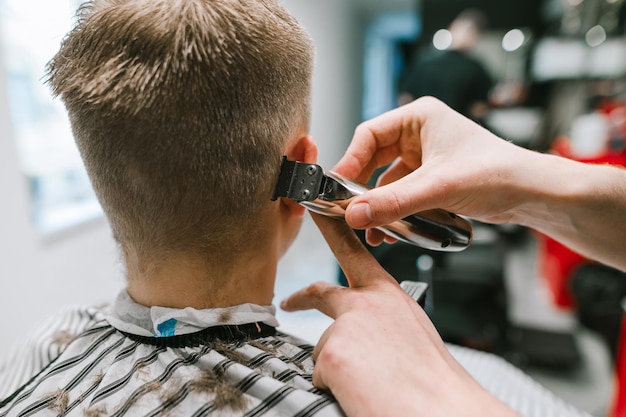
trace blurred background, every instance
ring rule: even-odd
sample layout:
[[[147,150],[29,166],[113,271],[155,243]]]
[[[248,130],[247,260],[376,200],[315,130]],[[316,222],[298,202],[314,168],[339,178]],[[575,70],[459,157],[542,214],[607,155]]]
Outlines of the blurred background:
[[[462,90],[456,83],[456,65],[440,64],[439,78],[431,80],[420,64],[459,54],[481,73],[483,89],[472,93],[464,112],[507,140],[540,152],[551,152],[582,161],[626,165],[624,137],[626,133],[626,36],[624,0],[324,0],[308,1],[284,0],[285,5],[311,33],[317,48],[314,77],[312,134],[320,146],[320,163],[329,169],[340,158],[359,122],[385,112],[423,93],[439,95],[434,86],[449,90],[442,99]],[[53,100],[43,82],[44,68],[72,23],[72,16],[80,1],[0,0],[0,190],[3,196],[0,211],[0,358],[41,319],[68,304],[100,304],[112,300],[124,285],[123,273],[111,235],[86,178],[61,103]],[[446,341],[493,352],[515,363],[565,399],[599,417],[608,414],[615,385],[614,373],[626,283],[622,273],[587,260],[544,236],[515,226],[493,226],[475,223],[476,235],[473,246],[461,254],[439,254],[400,245],[371,249],[375,256],[399,281],[407,279],[430,282],[428,312]],[[338,266],[308,217],[296,242],[279,265],[276,301],[315,281],[344,282]],[[317,312],[278,313],[283,328],[314,343],[330,321]],[[469,34],[458,36],[450,23],[468,8],[483,15],[481,29],[472,43],[458,48],[458,41],[471,39]]]

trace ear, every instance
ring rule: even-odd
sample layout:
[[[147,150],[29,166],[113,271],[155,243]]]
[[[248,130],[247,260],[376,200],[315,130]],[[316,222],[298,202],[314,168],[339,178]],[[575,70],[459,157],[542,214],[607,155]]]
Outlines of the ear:
[[[299,161],[309,163],[316,163],[317,161],[318,151],[317,146],[311,136],[307,135],[302,135],[296,139],[289,141],[285,147],[284,154],[290,160]]]
[[[288,142],[283,153],[288,159],[308,163],[317,163],[318,152],[317,145],[310,135],[303,135]],[[303,216],[306,210],[303,206],[290,199],[282,198],[280,200],[283,206],[292,213],[299,216]]]

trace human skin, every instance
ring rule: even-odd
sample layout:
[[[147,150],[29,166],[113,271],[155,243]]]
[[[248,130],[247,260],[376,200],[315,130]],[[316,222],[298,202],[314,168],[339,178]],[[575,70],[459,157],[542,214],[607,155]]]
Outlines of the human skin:
[[[318,282],[284,300],[280,307],[289,311],[315,308],[335,319],[315,348],[316,366],[312,380],[317,387],[331,390],[349,416],[511,416],[517,414],[482,389],[450,355],[426,314],[383,269],[352,233],[350,227],[367,229],[368,243],[378,244],[387,239],[383,233],[373,228],[426,209],[441,208],[490,223],[517,223],[543,232],[587,256],[626,271],[626,222],[621,218],[626,211],[626,170],[617,167],[585,164],[521,148],[498,137],[433,98],[420,99],[359,125],[345,155],[334,168],[337,173],[365,183],[376,168],[392,164],[379,178],[380,186],[354,199],[348,207],[345,222],[313,216],[348,278],[349,288]]]
[[[240,253],[229,262],[210,262],[206,256],[198,256],[196,252],[184,253],[172,253],[167,257],[161,259],[149,268],[140,268],[141,260],[126,256],[128,276],[128,284],[127,291],[134,301],[147,306],[205,309],[252,303],[260,305],[270,305],[273,299],[277,262],[290,246],[299,231],[305,209],[293,200],[282,198],[272,201],[268,198],[266,206],[254,214],[258,219],[259,228],[255,232],[256,239],[247,247],[238,249]],[[317,146],[304,127],[295,136],[287,141],[283,154],[291,159],[314,163],[317,159]],[[227,277],[227,279],[219,279],[215,277]]]
[[[585,164],[557,156],[527,150],[500,138],[433,98],[425,97],[361,124],[356,130],[351,144],[333,171],[365,183],[376,168],[392,163],[391,167],[379,177],[379,187],[354,199],[347,208],[346,221],[354,228],[367,230],[368,243],[379,244],[384,238],[381,232],[372,228],[426,209],[440,208],[489,223],[513,223],[523,225],[548,235],[584,255],[626,272],[626,223],[622,220],[626,209],[626,170],[617,166]]]
[[[330,390],[349,416],[369,417],[400,416],[492,416],[505,417],[518,415],[482,388],[450,354],[427,316],[420,306],[402,290],[396,281],[382,268],[345,223],[334,219],[312,215],[347,277],[351,287],[346,288],[321,281],[289,297],[280,305],[285,311],[293,311],[314,308],[335,319],[320,339],[314,351],[315,367],[312,381],[317,387]]]

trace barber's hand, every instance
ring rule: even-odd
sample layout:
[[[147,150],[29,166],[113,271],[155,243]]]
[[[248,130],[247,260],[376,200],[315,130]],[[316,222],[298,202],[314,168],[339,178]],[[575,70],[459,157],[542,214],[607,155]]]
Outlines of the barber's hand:
[[[378,226],[427,209],[440,208],[488,222],[501,223],[510,221],[519,202],[519,192],[513,192],[511,187],[524,182],[512,167],[519,167],[522,161],[528,166],[530,152],[505,141],[433,98],[424,97],[361,124],[356,130],[352,141],[344,156],[333,170],[349,178],[365,183],[376,168],[393,163],[379,178],[379,187],[354,199],[347,209],[346,220],[353,228],[363,229]],[[368,243],[379,244],[385,235],[371,228],[367,233]]]
[[[386,272],[363,246],[350,228],[343,221],[312,215],[348,278],[350,288],[320,282],[298,292],[281,303],[283,310],[292,311],[315,308],[336,320],[322,336],[314,351],[315,367],[312,381],[317,387],[331,391],[349,416],[507,416],[516,414],[482,389],[450,355],[432,324],[420,306],[402,290],[395,280]]]

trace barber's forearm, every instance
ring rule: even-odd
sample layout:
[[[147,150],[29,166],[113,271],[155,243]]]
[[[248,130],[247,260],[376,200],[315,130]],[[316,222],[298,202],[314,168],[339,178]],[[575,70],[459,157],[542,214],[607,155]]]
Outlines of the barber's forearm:
[[[544,233],[586,256],[622,270],[626,271],[626,170],[616,166],[583,164],[563,158],[551,155],[536,154],[531,164],[526,166],[527,187],[525,191],[526,201],[517,212],[515,220],[519,223]]]

